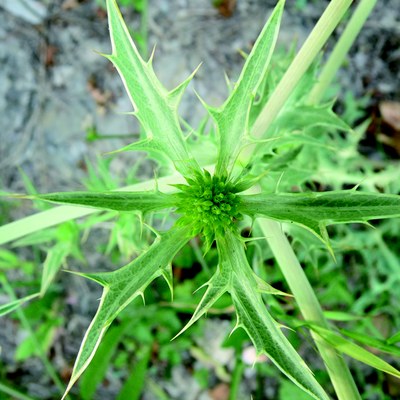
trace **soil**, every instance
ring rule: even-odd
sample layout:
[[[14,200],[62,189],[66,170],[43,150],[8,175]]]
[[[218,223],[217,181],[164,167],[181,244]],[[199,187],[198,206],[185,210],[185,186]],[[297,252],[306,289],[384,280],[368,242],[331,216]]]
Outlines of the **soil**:
[[[22,169],[39,192],[82,189],[81,182],[86,173],[85,160],[127,144],[126,140],[117,138],[92,142],[86,140],[87,129],[95,127],[102,135],[134,134],[139,128],[133,117],[120,114],[132,110],[118,75],[108,61],[96,52],[110,52],[106,14],[96,0],[3,0],[0,4],[0,183],[5,191],[20,192],[25,191],[21,173]],[[154,62],[156,73],[167,88],[173,88],[188,76],[201,62],[202,64],[181,104],[181,116],[195,127],[205,113],[193,90],[210,104],[217,105],[222,103],[227,94],[224,72],[234,81],[244,61],[238,50],[249,51],[273,6],[276,0],[249,0],[225,1],[222,8],[216,8],[211,0],[150,0],[148,14],[148,48],[156,47]],[[371,95],[370,106],[384,100],[400,101],[400,11],[397,0],[383,0],[378,2],[365,27],[351,50],[347,61],[337,78],[340,85],[339,100],[343,99],[349,90],[357,97]],[[302,43],[329,1],[302,1],[289,0],[286,6],[278,45],[288,47],[295,40]],[[199,387],[184,368],[176,368],[166,385],[176,398],[211,399],[212,395]],[[43,368],[38,360],[31,360],[23,366],[24,372],[32,374],[26,378],[28,393],[42,399],[51,398],[52,390],[42,378]],[[0,334],[3,362],[12,364],[15,346],[21,340],[11,319],[5,319]],[[65,329],[82,331],[93,314],[97,292],[84,299],[79,314]],[[112,162],[113,173],[120,174],[138,159],[131,154],[125,154]],[[141,15],[128,6],[121,9],[129,27],[136,31],[140,28]],[[65,284],[75,285],[74,290],[77,294],[91,291],[76,279],[66,278]],[[80,341],[79,337],[67,343],[66,353],[76,354]],[[113,389],[102,391],[101,399],[114,399]],[[152,176],[152,167],[144,167],[138,173],[143,176]],[[185,391],[191,384],[194,389],[190,395]],[[213,346],[212,335],[208,345]],[[331,42],[327,47],[327,53],[332,46]]]

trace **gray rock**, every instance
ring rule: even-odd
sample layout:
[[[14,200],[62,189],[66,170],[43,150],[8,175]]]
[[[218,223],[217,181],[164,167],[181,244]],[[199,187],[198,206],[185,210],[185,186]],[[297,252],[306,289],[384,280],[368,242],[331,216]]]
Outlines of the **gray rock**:
[[[36,25],[41,24],[47,16],[47,10],[43,2],[36,0],[3,0],[0,6],[13,15],[31,24]]]

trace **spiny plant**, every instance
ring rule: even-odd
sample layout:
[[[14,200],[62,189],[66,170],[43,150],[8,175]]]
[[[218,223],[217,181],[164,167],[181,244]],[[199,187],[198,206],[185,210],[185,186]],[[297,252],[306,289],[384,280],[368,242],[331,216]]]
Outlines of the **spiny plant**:
[[[309,328],[329,373],[338,398],[344,400],[361,398],[343,357],[343,353],[400,378],[400,372],[378,357],[346,339],[327,322],[315,295],[278,222],[295,224],[308,230],[323,243],[334,257],[327,230],[328,225],[358,222],[365,223],[372,219],[400,217],[400,196],[359,191],[355,189],[323,192],[291,192],[292,187],[300,187],[312,177],[320,148],[333,153],[329,136],[321,137],[321,130],[333,135],[338,131],[352,131],[332,110],[333,102],[320,102],[329,78],[316,80],[318,63],[313,61],[350,5],[351,0],[333,0],[300,51],[288,66],[283,76],[278,76],[270,62],[276,42],[285,1],[279,0],[248,56],[242,71],[223,106],[213,108],[201,100],[213,122],[208,132],[204,123],[193,136],[184,133],[177,111],[182,96],[194,74],[173,90],[167,91],[155,75],[152,64],[153,54],[147,62],[139,54],[120,13],[115,0],[107,0],[107,7],[112,47],[112,55],[105,55],[118,70],[134,108],[133,114],[142,126],[143,138],[118,151],[145,151],[168,171],[176,171],[169,175],[116,191],[51,193],[24,197],[55,203],[84,206],[93,208],[57,208],[46,213],[47,221],[35,217],[4,226],[0,232],[2,244],[47,226],[102,210],[138,213],[145,216],[169,209],[173,223],[169,230],[160,232],[152,227],[157,237],[149,248],[128,264],[112,272],[76,273],[103,286],[103,292],[98,309],[83,339],[64,398],[91,362],[106,331],[119,314],[158,277],[162,276],[173,292],[172,261],[177,253],[195,236],[203,237],[205,253],[215,241],[220,259],[210,280],[204,284],[206,290],[193,315],[183,330],[187,329],[208,311],[225,292],[230,294],[237,317],[235,329],[244,328],[259,354],[264,354],[292,381],[315,399],[329,399],[328,395],[286,337],[266,307],[262,296],[277,293],[251,269],[246,254],[246,239],[240,235],[239,222],[245,217],[259,226],[279,264]],[[9,312],[31,297],[3,305],[2,314]],[[372,7],[359,13],[356,23],[361,26]],[[216,148],[200,160],[199,153],[210,146]]]

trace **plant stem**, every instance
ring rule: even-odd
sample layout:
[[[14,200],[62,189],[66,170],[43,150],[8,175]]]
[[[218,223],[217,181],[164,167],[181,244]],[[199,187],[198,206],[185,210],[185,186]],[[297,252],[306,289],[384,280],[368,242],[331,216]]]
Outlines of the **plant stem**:
[[[253,126],[252,133],[253,137],[258,138],[262,137],[277,116],[297,84],[300,80],[324,45],[350,5],[352,0],[332,0],[308,38],[288,69]],[[324,316],[317,298],[288,240],[282,231],[278,222],[263,219],[259,222],[271,249],[294,296],[305,319],[316,323],[324,327],[330,328]],[[360,395],[342,355],[315,334],[311,332],[321,356],[324,361],[339,400],[361,400]],[[255,150],[255,145],[251,145],[243,152],[241,161],[247,164]]]
[[[143,4],[143,8],[141,11],[140,33],[140,34],[142,38],[141,46],[141,50],[140,52],[143,58],[147,58],[148,48],[148,0],[144,0]]]
[[[0,391],[9,395],[14,399],[23,400],[36,400],[36,399],[29,396],[20,392],[13,388],[5,384],[0,382]]]
[[[311,92],[309,98],[309,103],[314,104],[319,103],[322,99],[338,70],[342,65],[349,50],[377,2],[377,0],[361,0],[361,1],[352,16],[345,29],[330,55],[328,60],[325,64],[319,76],[318,82],[316,83]]]
[[[258,219],[261,228],[288,284],[298,304],[304,319],[318,324],[323,327],[330,329],[329,325],[323,314],[322,309],[314,292],[292,248],[279,223],[266,219]],[[311,333],[327,369],[339,400],[361,400],[360,395],[348,368],[342,356],[333,347],[329,345],[312,332]]]
[[[97,213],[102,212],[102,210],[87,207],[66,205],[64,206],[58,206],[9,223],[0,227],[0,245],[8,243],[29,234],[60,224],[64,222]],[[157,189],[163,192],[168,193],[175,191],[171,184],[186,183],[183,177],[180,173],[176,172],[172,174],[158,179],[153,179],[116,189],[114,191],[144,191]],[[214,165],[201,166],[212,174],[214,170]]]
[[[233,373],[232,380],[230,384],[229,400],[235,400],[239,398],[239,388],[243,373],[245,369],[245,365],[241,359],[241,355],[239,353],[236,358],[236,362],[235,367]]]
[[[32,328],[22,308],[19,308],[15,310],[22,325],[29,334],[36,349],[36,355],[38,355],[46,369],[48,374],[55,384],[60,391],[61,394],[64,393],[64,386],[53,366],[44,353],[38,340],[35,333]],[[17,300],[16,295],[12,287],[9,283],[5,275],[3,273],[0,277],[0,281],[6,293],[10,296],[12,300]],[[66,399],[70,399],[67,396]]]
[[[74,219],[90,215],[102,211],[93,208],[65,205],[67,206],[58,206],[15,221],[0,227],[0,245],[10,242],[28,234]],[[154,190],[157,184],[158,189],[167,192],[173,190],[171,183],[184,183],[184,179],[180,174],[176,173],[166,177],[159,178],[156,183],[154,179],[117,189],[119,191],[139,191]]]
[[[206,273],[208,277],[211,277],[212,274],[210,269],[206,261],[196,240],[196,238],[192,239],[191,239],[190,243],[195,254],[197,260],[200,264],[202,268]]]
[[[342,18],[348,8],[353,0],[332,0],[289,67],[252,127],[252,137],[257,139],[263,136],[279,113],[299,81],[310,66]],[[240,156],[240,162],[245,165],[248,163],[256,148],[255,143],[246,147]]]

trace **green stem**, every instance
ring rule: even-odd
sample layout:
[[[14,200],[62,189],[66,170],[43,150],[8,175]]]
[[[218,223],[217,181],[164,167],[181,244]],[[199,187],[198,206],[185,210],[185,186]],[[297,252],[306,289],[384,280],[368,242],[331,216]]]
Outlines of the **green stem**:
[[[288,69],[253,126],[252,135],[256,138],[261,138],[277,116],[292,92],[328,39],[350,5],[352,0],[332,0],[308,38]],[[316,323],[329,329],[329,326],[323,314],[322,309],[308,280],[286,237],[277,222],[263,219],[260,223],[269,244],[305,319]],[[327,369],[339,400],[361,400],[360,395],[342,355],[316,335],[311,333]],[[255,150],[255,145],[251,145],[242,153],[242,163],[247,164]]]
[[[87,135],[86,140],[90,142],[92,142],[98,140],[105,140],[124,139],[138,139],[140,135],[138,133],[126,134],[101,134],[95,133],[97,134]]]
[[[321,326],[330,329],[329,325],[323,314],[322,309],[314,292],[292,248],[279,223],[271,220],[263,219],[259,219],[258,221],[262,230],[275,257],[305,320],[317,323]],[[361,400],[358,390],[342,355],[312,332],[311,332],[320,354],[326,366],[337,395],[339,400]]]
[[[232,380],[230,384],[229,400],[235,400],[239,398],[239,393],[240,381],[241,383],[243,373],[245,369],[245,365],[241,359],[241,355],[239,354],[236,358],[236,362],[235,367],[233,373]]]
[[[10,223],[0,227],[0,245],[8,243],[21,237],[59,224],[71,220],[97,213],[101,211],[93,208],[88,208],[77,206],[70,206],[58,206],[32,215]],[[168,185],[174,183],[185,183],[183,178],[180,174],[176,173],[169,176],[157,179],[157,182],[153,179],[117,189],[119,191],[140,191],[153,190],[157,186],[159,190],[167,192],[173,190],[173,186]]]
[[[148,0],[144,0],[143,7],[141,14],[140,30],[140,34],[142,38],[141,46],[141,50],[140,52],[143,58],[145,59],[147,58],[148,48]]]
[[[332,0],[289,67],[265,106],[259,115],[252,128],[252,136],[257,139],[262,137],[277,116],[288,99],[296,86],[321,50],[351,4],[353,0]],[[244,149],[240,156],[240,160],[242,164],[246,165],[255,151],[257,145],[253,144]]]
[[[36,400],[36,399],[20,392],[17,390],[5,384],[0,382],[0,392],[6,393],[14,399],[21,400]]]
[[[309,102],[312,104],[318,104],[322,99],[338,70],[342,65],[349,50],[377,2],[377,0],[361,0],[360,4],[358,5],[340,38],[332,51],[319,76],[318,82],[315,85],[312,90],[309,97]]]
[[[24,328],[29,334],[30,338],[31,338],[37,354],[41,360],[48,374],[55,384],[59,390],[61,394],[64,393],[64,385],[57,374],[53,366],[44,353],[38,340],[35,333],[32,328],[22,308],[19,308],[15,310],[21,323]],[[0,281],[6,292],[12,300],[17,300],[16,295],[12,287],[9,283],[5,275],[3,273],[0,277]]]
[[[196,238],[195,238],[191,240],[190,243],[195,254],[197,260],[200,264],[202,268],[206,273],[209,278],[212,274],[210,269],[205,259],[197,242]]]

